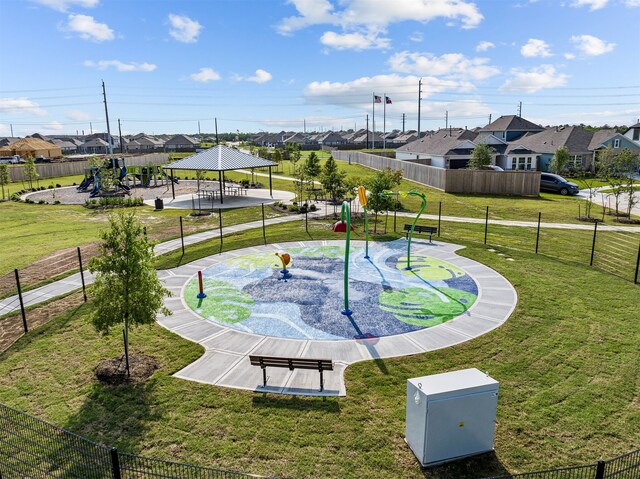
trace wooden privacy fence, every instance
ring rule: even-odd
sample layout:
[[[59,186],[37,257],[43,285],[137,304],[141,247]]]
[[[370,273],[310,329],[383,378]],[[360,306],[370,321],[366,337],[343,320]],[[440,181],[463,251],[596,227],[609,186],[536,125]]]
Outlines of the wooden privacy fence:
[[[89,168],[89,164],[88,160],[56,163],[36,164],[36,168],[40,179],[45,179],[63,176],[80,175],[84,174],[85,169]],[[137,166],[158,165],[168,163],[168,153],[153,153],[143,155],[126,157],[126,166]],[[14,166],[9,168],[9,174],[13,182],[25,181],[24,166]],[[121,155],[114,153],[114,157],[120,157]]]
[[[357,164],[379,170],[390,168],[394,170],[403,170],[403,178],[451,193],[511,195],[538,195],[540,190],[540,172],[530,171],[507,171],[501,172],[477,170],[451,170],[405,161],[385,157],[361,152],[335,150],[331,152],[335,159]]]

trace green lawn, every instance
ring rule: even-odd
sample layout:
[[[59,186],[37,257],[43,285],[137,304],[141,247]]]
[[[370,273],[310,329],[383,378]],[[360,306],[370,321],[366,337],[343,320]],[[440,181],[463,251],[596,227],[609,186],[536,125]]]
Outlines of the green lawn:
[[[219,388],[177,379],[170,376],[202,354],[202,349],[157,326],[138,329],[131,334],[131,352],[156,356],[162,367],[145,385],[113,388],[97,384],[91,372],[100,359],[121,354],[121,335],[118,330],[103,339],[86,322],[91,304],[69,313],[32,332],[0,356],[0,401],[91,438],[130,452],[167,459],[287,478],[325,477],[330,478],[474,478],[505,472],[518,472],[589,463],[640,447],[640,408],[638,404],[640,357],[637,353],[638,286],[584,265],[531,253],[531,229],[507,228],[488,237],[492,250],[482,244],[483,225],[442,224],[445,237],[468,247],[460,253],[488,265],[507,277],[517,289],[519,301],[516,311],[502,327],[464,344],[426,354],[359,363],[347,368],[347,397],[325,399],[271,395]],[[501,382],[496,435],[496,457],[487,455],[424,473],[404,442],[405,382],[407,378],[476,366]],[[268,241],[335,238],[326,225],[314,223],[308,235],[300,222],[267,228]],[[162,268],[217,252],[214,244],[191,246],[183,260],[176,253],[159,259]],[[261,230],[251,230],[225,237],[225,249],[263,243]],[[568,236],[565,241],[547,247],[563,250],[581,249],[583,241]]]
[[[91,210],[78,205],[45,205],[10,202],[1,202],[0,207],[0,242],[3,246],[0,252],[0,275],[7,273],[15,268],[19,269],[64,248],[81,246],[98,240],[100,231],[107,225],[109,216],[118,210]],[[218,228],[218,216],[198,217],[190,217],[186,210],[167,209],[155,212],[151,206],[144,206],[136,209],[138,215],[153,240],[164,240],[179,237],[179,217],[183,215],[183,227],[186,234]],[[260,206],[223,211],[223,224],[227,226],[262,219]],[[265,208],[265,216],[268,218],[281,215],[270,208]]]

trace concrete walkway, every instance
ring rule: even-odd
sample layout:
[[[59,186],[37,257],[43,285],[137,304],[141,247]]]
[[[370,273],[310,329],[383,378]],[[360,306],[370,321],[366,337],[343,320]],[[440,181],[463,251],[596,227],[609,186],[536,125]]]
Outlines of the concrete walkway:
[[[472,277],[478,286],[478,299],[466,313],[441,325],[408,333],[365,340],[303,340],[255,335],[216,324],[201,317],[187,307],[182,296],[185,285],[199,271],[247,253],[256,253],[271,256],[273,252],[299,246],[326,245],[344,245],[343,241],[301,242],[254,247],[208,257],[174,269],[159,272],[159,276],[174,296],[165,300],[165,305],[174,313],[170,316],[157,318],[161,325],[184,338],[202,345],[206,352],[197,360],[176,373],[176,377],[219,386],[257,391],[296,395],[331,396],[346,395],[344,372],[347,366],[359,361],[376,360],[379,368],[384,371],[384,358],[418,354],[459,344],[491,331],[504,323],[514,310],[517,302],[517,293],[511,284],[502,276],[487,266],[457,255],[460,246],[446,243],[419,241],[412,241],[412,254],[437,258],[459,267]],[[262,387],[262,369],[251,366],[248,358],[250,354],[286,357],[330,359],[334,361],[334,371],[325,371],[325,391],[319,392],[319,372],[311,370],[267,369],[267,387]],[[364,241],[352,241],[353,246],[364,246]]]
[[[295,194],[287,191],[273,190],[273,195],[270,195],[268,189],[246,189],[247,194],[242,196],[232,195],[225,195],[222,205],[219,199],[211,200],[212,199],[199,198],[194,194],[178,195],[175,199],[169,198],[164,198],[164,208],[190,210],[194,209],[199,210],[210,210],[240,208],[252,206],[258,206],[261,204],[271,204],[278,201],[285,202],[289,202],[295,198]],[[143,201],[146,205],[155,206],[155,200],[152,199]]]

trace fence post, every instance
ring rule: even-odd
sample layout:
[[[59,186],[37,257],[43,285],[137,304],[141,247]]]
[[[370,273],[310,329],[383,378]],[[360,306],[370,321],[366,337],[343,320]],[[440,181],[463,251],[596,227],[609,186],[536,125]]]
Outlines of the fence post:
[[[305,210],[305,230],[307,234],[308,232],[308,210]]]
[[[262,210],[262,226],[264,245],[268,244],[267,243],[266,237],[265,218],[264,203],[261,204]]]
[[[115,448],[111,448],[110,451],[111,460],[112,476],[113,479],[121,479],[120,465],[119,460],[118,450]]]
[[[484,242],[485,246],[487,243],[488,225],[489,206],[487,205],[486,209],[485,224]]]
[[[591,253],[590,266],[594,266],[593,265],[595,250],[596,242],[597,228],[598,222],[596,221],[595,223],[593,237],[592,248]]]
[[[637,284],[638,284],[640,265],[640,242],[639,245],[637,259],[636,263],[635,274],[634,283]]]
[[[535,253],[538,254],[539,240],[540,235],[541,217],[541,212],[539,212],[538,217],[537,231],[536,240]]]
[[[16,282],[18,293],[19,300],[21,309],[21,313],[23,322],[23,327],[25,334],[28,332],[28,328],[26,318],[26,314],[25,312],[23,299],[22,295],[20,282],[19,277],[18,269],[14,270],[15,274]]]
[[[184,257],[185,251],[184,241],[183,226],[183,220],[182,216],[179,217],[180,223],[180,232],[181,240],[182,254]]]
[[[605,461],[601,460],[597,461],[597,465],[595,479],[604,479],[605,475],[604,476],[605,470],[605,465],[606,465]]]
[[[395,197],[394,212],[394,233],[398,232],[397,231],[396,229],[397,221],[397,209],[398,203],[397,196]]]
[[[219,209],[219,226],[220,246],[220,252],[222,252],[223,240],[223,236],[222,238],[223,233],[222,230],[223,229],[222,222],[222,211],[220,207]]]
[[[437,236],[440,237],[441,225],[441,215],[442,205],[442,201],[439,202],[438,217],[438,229]]]
[[[80,247],[77,247],[77,252],[79,264],[81,279],[83,295],[84,302],[87,302],[86,288],[85,283],[81,253]]]

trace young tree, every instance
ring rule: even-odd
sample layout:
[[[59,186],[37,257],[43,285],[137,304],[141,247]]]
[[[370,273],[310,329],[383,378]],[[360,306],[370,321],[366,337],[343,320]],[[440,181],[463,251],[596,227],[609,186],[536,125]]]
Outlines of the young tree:
[[[309,180],[312,189],[314,187],[314,182],[316,178],[320,175],[322,167],[319,158],[316,153],[312,151],[307,158],[304,165],[305,175]]]
[[[287,144],[287,146],[290,150],[290,159],[293,165],[294,172],[296,171],[296,167],[297,163],[301,158],[301,148],[300,144],[296,143],[291,143]]]
[[[172,314],[163,304],[163,297],[172,295],[163,286],[157,276],[154,266],[153,246],[143,233],[143,228],[133,212],[110,217],[110,229],[101,234],[101,242],[99,255],[92,259],[89,267],[91,272],[96,274],[93,290],[95,297],[95,310],[90,319],[97,331],[107,335],[111,327],[122,324],[127,376],[129,376],[129,368],[128,339],[130,326],[153,324],[159,311],[166,315]]]
[[[305,172],[304,164],[300,164],[295,166],[293,174],[294,178],[296,178],[295,183],[297,201],[302,201],[303,197],[304,186],[306,182],[307,178]]]
[[[387,167],[386,169],[379,171],[371,178],[367,181],[365,185],[369,193],[367,197],[367,206],[368,210],[374,211],[375,216],[374,225],[374,232],[376,232],[377,224],[377,217],[378,213],[387,210],[393,206],[395,198],[385,195],[385,191],[392,190],[399,185],[402,179],[402,170],[396,170],[394,171]]]
[[[11,183],[11,179],[9,175],[8,166],[9,165],[4,164],[0,164],[0,185],[2,188],[2,199],[6,198],[5,197],[5,185],[7,185]]]
[[[563,171],[570,160],[570,156],[567,147],[564,146],[557,149],[549,165],[551,171],[556,174],[559,174]]]
[[[484,166],[490,165],[492,160],[492,156],[496,151],[490,146],[483,143],[479,144],[472,150],[471,157],[467,165],[468,169],[479,169]]]
[[[345,182],[346,172],[338,168],[337,164],[331,155],[326,162],[322,171],[320,178],[324,188],[329,194],[334,204],[338,199],[342,199],[346,193],[348,188]]]
[[[30,189],[33,189],[33,181],[39,177],[35,164],[34,158],[30,155],[26,160],[24,167],[24,178],[28,181]]]
[[[272,156],[272,162],[273,160],[276,164],[277,162],[276,171],[280,172],[283,170],[280,170],[281,165],[283,158],[282,151],[278,148],[276,148]]]

